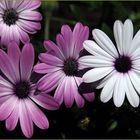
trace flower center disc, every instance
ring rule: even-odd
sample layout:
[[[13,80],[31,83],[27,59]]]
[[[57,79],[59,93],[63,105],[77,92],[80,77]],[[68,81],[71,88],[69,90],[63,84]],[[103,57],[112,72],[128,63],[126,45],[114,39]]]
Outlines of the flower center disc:
[[[124,73],[128,72],[131,68],[132,66],[132,62],[130,58],[126,56],[119,56],[121,57],[117,58],[114,65],[116,70],[119,72]]]
[[[18,83],[15,85],[15,90],[14,90],[16,95],[20,98],[25,98],[29,95],[30,91],[30,86],[28,82],[22,81]]]
[[[64,62],[64,68],[63,69],[66,75],[71,76],[76,75],[76,74],[78,70],[78,62],[77,64],[76,60],[70,58],[68,59]]]
[[[3,17],[4,23],[5,23],[10,26],[11,25],[15,24],[18,19],[18,15],[16,11],[12,8],[13,9],[8,9],[4,11],[4,13]]]

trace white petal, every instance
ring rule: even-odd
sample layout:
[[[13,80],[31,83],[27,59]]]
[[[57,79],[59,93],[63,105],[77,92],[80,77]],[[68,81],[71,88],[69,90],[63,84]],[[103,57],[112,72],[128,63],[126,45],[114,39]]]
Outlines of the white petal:
[[[123,25],[121,21],[117,20],[116,22],[115,20],[114,27],[114,35],[117,46],[120,54],[124,53],[123,52],[123,43],[122,45],[123,39],[122,35],[123,31]]]
[[[111,77],[116,74],[116,70],[113,70],[112,72],[105,77],[104,78],[99,84],[96,88],[97,89],[103,88]]]
[[[83,75],[83,81],[87,83],[94,82],[101,79],[110,73],[113,69],[113,67],[106,67],[104,68],[97,68],[90,70]]]
[[[124,54],[128,54],[129,50],[131,46],[133,35],[133,25],[131,21],[132,20],[127,19],[124,24],[123,35],[123,50]]]
[[[106,57],[112,60],[113,58],[114,60],[114,58],[101,48],[93,41],[89,40],[85,40],[87,41],[84,41],[83,45],[86,50],[93,55],[102,56]]]
[[[136,48],[135,49],[131,54],[128,55],[130,56],[132,60],[139,59],[140,59],[140,47],[136,46],[138,47]]]
[[[123,74],[119,74],[115,85],[114,93],[113,97],[114,103],[117,107],[119,107],[123,104],[125,96],[125,92],[124,83],[123,78],[124,80],[124,75]]]
[[[116,81],[117,77],[117,73],[116,75],[112,76],[108,81],[104,87],[101,93],[100,97],[101,101],[105,103],[106,102],[108,102],[111,98],[113,94],[114,88]]]
[[[129,76],[134,87],[137,91],[140,95],[140,78],[139,77],[135,72],[131,71],[129,72]]]
[[[101,48],[107,52],[112,56],[114,57],[118,57],[118,53],[114,45],[107,35],[103,32],[101,30],[95,29],[92,31],[93,37],[100,46]]]
[[[138,107],[139,103],[139,97],[136,92],[134,88],[128,75],[129,74],[126,74],[124,80],[126,95],[128,100],[133,107]]]
[[[129,54],[133,53],[138,47],[139,49],[140,43],[140,30],[138,30],[138,31],[134,37],[132,41],[131,46],[129,50]]]
[[[88,56],[84,56],[79,59],[79,63],[83,64],[84,66],[95,67],[108,67],[113,66],[113,62],[109,60],[105,60],[105,58],[103,57],[94,56],[90,55],[86,55]]]

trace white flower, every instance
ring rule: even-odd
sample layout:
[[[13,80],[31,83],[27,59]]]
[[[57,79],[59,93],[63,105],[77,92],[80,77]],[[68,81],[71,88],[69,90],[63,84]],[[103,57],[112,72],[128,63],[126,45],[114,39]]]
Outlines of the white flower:
[[[94,82],[99,80],[101,81],[97,87],[99,90],[99,88],[103,88],[100,98],[103,103],[104,101],[104,103],[108,101],[113,97],[114,104],[118,107],[120,107],[123,103],[126,95],[127,98],[130,103],[133,107],[138,107],[139,103],[139,98],[138,94],[140,94],[140,29],[137,33],[133,39],[133,25],[131,21],[131,20],[127,19],[123,25],[122,22],[117,20],[114,24],[114,35],[116,43],[116,48],[115,46],[105,33],[100,30],[97,29],[93,30],[93,37],[97,43],[93,42],[95,41],[88,40],[84,42],[84,47],[88,52],[92,54],[87,56],[81,57],[79,61],[83,64],[88,67],[94,68],[90,70],[83,75],[83,78],[84,82],[89,83]]]

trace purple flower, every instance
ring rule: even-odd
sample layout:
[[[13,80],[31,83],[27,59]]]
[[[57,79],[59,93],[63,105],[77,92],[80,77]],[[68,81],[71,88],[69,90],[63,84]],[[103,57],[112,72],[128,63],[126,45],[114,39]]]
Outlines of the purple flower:
[[[35,11],[33,11],[41,5],[41,0],[0,0],[0,25],[1,33],[0,31],[1,40],[1,44],[7,46],[9,42],[14,40],[15,41],[19,44],[20,39],[24,44],[30,41],[29,37],[27,33],[33,34],[36,33],[36,30],[40,30],[41,26],[41,24],[37,21],[40,21],[42,18],[41,14],[39,12]]]
[[[83,82],[81,77],[76,76],[78,72],[82,67],[82,66],[79,62],[79,54],[82,49],[83,49],[83,45],[82,45],[85,40],[88,39],[89,34],[89,30],[87,26],[83,26],[81,23],[77,23],[73,31],[72,33],[72,31],[68,25],[63,25],[61,29],[61,34],[58,34],[56,38],[57,44],[57,45],[51,41],[45,41],[44,44],[45,47],[48,51],[46,53],[42,53],[39,55],[39,59],[41,62],[34,67],[34,71],[38,73],[47,74],[41,78],[38,83],[38,89],[44,93],[50,92],[56,88],[55,92],[54,97],[60,104],[60,106],[64,100],[66,107],[70,108],[73,104],[74,100],[79,108],[83,107],[85,102],[83,98],[83,97],[87,99],[89,101],[93,101],[94,99],[94,93],[85,93],[81,95],[78,91],[78,86]]]
[[[42,107],[50,110],[54,110],[58,108],[58,104],[54,99],[54,98],[46,94],[36,95],[35,94],[36,88],[36,84],[34,83],[30,80],[34,61],[34,50],[31,44],[25,44],[21,52],[20,50],[16,43],[13,42],[9,44],[7,55],[3,50],[0,50],[0,68],[3,74],[0,77],[0,105],[1,103],[0,110],[0,120],[6,120],[6,128],[11,131],[11,130],[15,129],[19,119],[22,131],[26,137],[31,137],[33,134],[33,121],[39,128],[43,129],[47,129],[49,127],[49,123],[48,120],[41,110],[40,110],[36,104],[40,105]]]

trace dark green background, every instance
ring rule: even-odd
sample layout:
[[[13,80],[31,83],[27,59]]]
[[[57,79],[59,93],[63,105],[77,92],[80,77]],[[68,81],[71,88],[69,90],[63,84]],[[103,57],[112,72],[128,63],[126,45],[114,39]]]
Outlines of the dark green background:
[[[43,110],[47,116],[50,121],[50,128],[47,130],[41,130],[35,126],[34,129],[34,134],[32,138],[86,138],[84,139],[93,138],[140,138],[140,111],[139,107],[135,109],[130,106],[126,99],[122,107],[116,108],[112,100],[105,104],[100,102],[99,98],[100,96],[100,90],[95,90],[91,84],[90,86],[96,93],[96,100],[92,103],[86,103],[84,108],[80,109],[74,106],[70,109],[65,108],[63,104],[60,108],[60,110],[54,111],[49,111]],[[42,25],[42,29],[36,34],[31,36],[31,41],[34,45],[36,53],[36,63],[37,59],[38,53],[44,51],[43,47],[43,43],[44,39],[49,39],[55,41],[55,37],[60,31],[62,24],[68,24],[73,28],[76,22],[81,22],[89,27],[91,31],[95,28],[98,28],[102,30],[107,33],[114,42],[112,30],[114,21],[118,19],[124,21],[128,18],[132,19],[136,32],[140,27],[140,2],[118,2],[113,1],[87,2],[82,1],[82,2],[71,1],[67,2],[60,2],[56,1],[52,2],[45,2],[45,0],[39,10],[43,15]],[[1,122],[0,127],[0,138],[25,138],[22,133],[18,124],[17,128],[13,132],[9,132],[6,130],[4,122]],[[92,39],[91,32],[90,33],[90,39]]]

